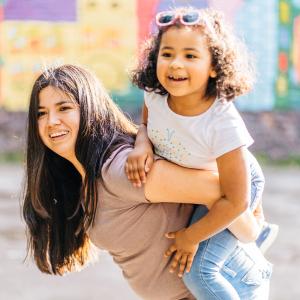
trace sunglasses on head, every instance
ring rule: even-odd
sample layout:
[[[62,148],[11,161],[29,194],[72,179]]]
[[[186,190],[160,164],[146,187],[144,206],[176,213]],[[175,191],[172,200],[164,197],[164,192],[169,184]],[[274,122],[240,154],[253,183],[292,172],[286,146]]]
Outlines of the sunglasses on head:
[[[159,12],[156,16],[156,24],[160,27],[169,26],[173,24],[174,24],[178,19],[181,24],[186,25],[194,25],[199,24],[201,20],[201,16],[198,10],[192,10],[190,11],[183,12],[165,11]]]

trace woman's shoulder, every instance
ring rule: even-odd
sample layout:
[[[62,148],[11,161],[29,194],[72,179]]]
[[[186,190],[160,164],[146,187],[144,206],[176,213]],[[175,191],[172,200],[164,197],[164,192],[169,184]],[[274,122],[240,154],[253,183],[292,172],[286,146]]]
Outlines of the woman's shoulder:
[[[129,152],[132,151],[133,147],[131,144],[124,144],[119,146],[115,149],[112,152],[109,156],[104,163],[102,167],[102,177],[106,175],[108,173],[114,173],[112,172],[116,171],[124,170],[121,168],[124,168]]]
[[[145,199],[144,188],[138,188],[138,189],[134,187],[127,177],[125,171],[125,165],[127,160],[128,154],[132,151],[133,147],[129,144],[125,144],[115,149],[104,163],[101,171],[102,183],[106,191],[116,196],[117,198],[122,199],[129,205],[134,202],[135,203],[150,203]]]

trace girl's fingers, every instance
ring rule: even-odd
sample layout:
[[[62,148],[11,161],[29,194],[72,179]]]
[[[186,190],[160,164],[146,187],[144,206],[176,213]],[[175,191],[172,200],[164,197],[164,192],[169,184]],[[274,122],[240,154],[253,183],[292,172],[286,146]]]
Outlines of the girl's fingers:
[[[181,277],[183,276],[184,271],[186,267],[188,255],[187,254],[183,254],[180,260],[179,271],[178,276]]]
[[[145,165],[145,161],[144,160],[140,160],[142,161],[139,161],[138,166],[139,180],[140,178],[141,182],[145,183],[146,181]]]
[[[186,264],[186,272],[189,273],[191,269],[194,257],[195,256],[188,255],[188,256]]]
[[[138,170],[137,169],[136,167],[133,172],[133,179],[136,186],[139,187],[141,186],[141,182]]]
[[[164,256],[167,257],[171,255],[171,254],[177,250],[177,247],[176,249],[175,245],[171,245],[167,251],[166,250]]]
[[[153,164],[153,156],[148,156],[145,163],[145,167],[143,168],[145,168],[145,172],[148,173],[150,170]]]
[[[173,273],[176,269],[178,265],[180,259],[182,255],[181,252],[177,251],[172,260],[171,266],[170,268],[170,272]]]

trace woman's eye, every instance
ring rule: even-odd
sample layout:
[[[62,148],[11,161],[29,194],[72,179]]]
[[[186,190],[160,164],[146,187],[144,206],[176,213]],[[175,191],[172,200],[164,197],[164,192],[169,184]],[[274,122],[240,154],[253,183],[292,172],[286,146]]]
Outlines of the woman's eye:
[[[47,113],[43,111],[39,111],[37,114],[38,119],[39,118],[45,115]]]
[[[65,111],[72,108],[67,106],[62,106],[62,108],[61,106],[59,110],[61,111]]]

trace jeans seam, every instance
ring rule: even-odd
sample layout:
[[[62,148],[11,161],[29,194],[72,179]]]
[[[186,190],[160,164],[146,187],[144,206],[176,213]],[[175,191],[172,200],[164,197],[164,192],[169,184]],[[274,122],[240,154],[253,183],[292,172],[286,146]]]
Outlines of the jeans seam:
[[[210,288],[206,280],[204,279],[203,274],[200,270],[199,274],[200,272],[201,279],[202,281],[205,285],[208,291],[211,295],[215,296],[217,300],[223,300],[217,296]],[[201,260],[200,266],[202,265],[204,258],[204,256],[208,247],[210,240],[209,238],[206,243],[205,248],[202,255],[201,254],[201,258],[200,262]]]

